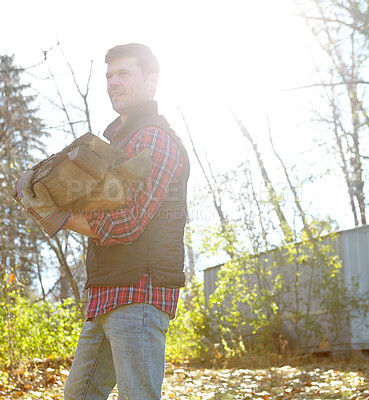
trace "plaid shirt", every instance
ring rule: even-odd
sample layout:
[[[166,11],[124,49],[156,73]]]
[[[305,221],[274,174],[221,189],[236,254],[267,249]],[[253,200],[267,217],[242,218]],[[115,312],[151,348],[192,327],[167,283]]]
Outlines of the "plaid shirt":
[[[142,303],[148,303],[164,311],[169,314],[171,319],[175,318],[179,294],[179,289],[173,289],[155,286],[152,285],[150,275],[147,270],[138,284],[129,286],[123,286],[93,287],[89,289],[89,294],[87,312],[87,320],[104,314],[115,308],[125,304]]]
[[[129,201],[120,209],[108,212],[86,214],[90,228],[99,237],[93,240],[100,246],[109,246],[115,244],[130,244],[138,238],[157,211],[168,193],[169,185],[173,180],[178,178],[183,168],[184,161],[181,153],[175,142],[161,129],[154,127],[149,127],[140,130],[128,143],[126,147],[127,160],[147,148],[151,150],[152,167],[150,176],[138,184],[131,187],[129,194]],[[144,302],[160,308],[174,318],[176,311],[179,293],[179,289],[152,286],[150,274],[147,270],[137,285],[114,287],[90,287],[87,311],[87,319],[99,316],[123,304],[140,303]]]

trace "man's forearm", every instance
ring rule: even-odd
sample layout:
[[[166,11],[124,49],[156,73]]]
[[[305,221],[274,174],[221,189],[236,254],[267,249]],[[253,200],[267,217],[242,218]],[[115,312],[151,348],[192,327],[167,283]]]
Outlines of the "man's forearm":
[[[83,214],[74,214],[72,213],[70,217],[63,227],[62,229],[68,229],[73,231],[95,239],[99,237],[96,234],[92,232],[86,218]]]

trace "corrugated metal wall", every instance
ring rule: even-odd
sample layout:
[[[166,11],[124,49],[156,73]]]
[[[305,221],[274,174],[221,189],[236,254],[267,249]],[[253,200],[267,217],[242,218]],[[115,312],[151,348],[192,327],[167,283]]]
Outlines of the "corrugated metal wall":
[[[366,296],[369,290],[369,227],[366,226],[341,232],[339,238],[339,248],[341,251],[345,281],[347,287],[357,291],[359,295]],[[365,320],[355,315],[354,311],[351,311],[350,316],[351,340],[351,348],[356,349],[369,349],[369,315]],[[352,285],[356,280],[356,286]]]
[[[326,238],[332,245],[343,264],[343,269],[342,273],[346,287],[356,291],[356,293],[364,297],[369,293],[369,226],[364,226],[355,229],[339,232],[333,241],[328,237]],[[345,318],[342,313],[342,320],[337,322],[336,332],[331,331],[329,341],[340,343],[333,350],[364,349],[369,349],[369,316],[364,320],[355,313],[355,311],[349,311],[349,318]],[[204,270],[204,287],[206,299],[213,293],[216,287],[217,275],[223,265],[219,265]],[[327,324],[328,316],[321,312],[316,302],[312,302],[312,312],[323,327],[329,331]],[[321,351],[318,338],[311,338],[309,343],[306,344],[305,350],[310,351]],[[297,343],[298,339],[293,337],[290,324],[286,320],[286,328],[291,334],[291,340]],[[287,276],[290,266],[282,266]],[[369,306],[369,298],[367,298],[368,304]],[[304,297],[305,293],[300,294]]]

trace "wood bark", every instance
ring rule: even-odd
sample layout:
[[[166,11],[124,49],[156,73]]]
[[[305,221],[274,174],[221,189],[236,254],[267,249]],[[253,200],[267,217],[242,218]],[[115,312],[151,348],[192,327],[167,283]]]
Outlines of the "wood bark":
[[[32,181],[32,185],[40,182],[45,185],[58,207],[76,212],[81,212],[99,210],[112,210],[120,207],[128,201],[128,187],[134,183],[141,180],[150,175],[151,165],[150,150],[147,149],[125,162],[125,153],[89,132],[74,141],[60,152],[51,156],[31,168],[35,173]],[[13,197],[18,201],[17,189],[13,193]]]

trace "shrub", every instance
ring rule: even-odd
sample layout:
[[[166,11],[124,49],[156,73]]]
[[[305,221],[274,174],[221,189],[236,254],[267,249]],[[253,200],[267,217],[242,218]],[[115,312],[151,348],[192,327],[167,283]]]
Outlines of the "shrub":
[[[31,303],[16,290],[7,287],[0,296],[0,349],[1,355],[0,362],[1,366],[11,366],[37,358],[45,358],[55,356],[63,358],[72,355],[75,349],[82,324],[82,320],[80,310],[74,303],[74,299],[67,299],[60,303],[53,303],[48,301]]]
[[[176,318],[171,321],[167,338],[167,360],[170,362],[197,361],[202,360],[207,357],[208,349],[209,320],[205,306],[205,300],[204,291],[201,283],[195,280],[184,292],[182,297],[179,300],[177,314]]]

